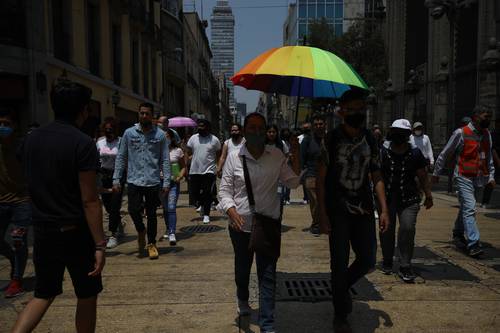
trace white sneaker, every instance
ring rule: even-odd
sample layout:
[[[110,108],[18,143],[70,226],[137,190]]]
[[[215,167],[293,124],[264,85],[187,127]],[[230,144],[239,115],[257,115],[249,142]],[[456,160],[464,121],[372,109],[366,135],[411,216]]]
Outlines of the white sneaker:
[[[199,212],[197,213],[201,212],[202,208],[202,206],[198,206],[200,207],[196,208],[196,212]]]
[[[241,316],[246,316],[251,315],[251,311],[252,311],[251,307],[249,305],[248,301],[242,301],[238,299],[237,302],[237,313]]]
[[[114,248],[118,245],[118,241],[116,237],[112,236],[108,239],[107,243],[106,248],[110,249]]]
[[[303,200],[303,204],[306,205],[308,204],[308,201],[307,200]]]
[[[161,237],[165,240],[169,239],[169,234],[167,233],[165,234]]]
[[[290,205],[291,204],[290,201],[285,201],[285,205]]]
[[[175,234],[172,233],[168,235],[168,238],[171,246],[175,246],[176,244],[176,238]]]
[[[210,223],[210,217],[208,215],[204,215],[203,219],[203,223],[206,224]]]

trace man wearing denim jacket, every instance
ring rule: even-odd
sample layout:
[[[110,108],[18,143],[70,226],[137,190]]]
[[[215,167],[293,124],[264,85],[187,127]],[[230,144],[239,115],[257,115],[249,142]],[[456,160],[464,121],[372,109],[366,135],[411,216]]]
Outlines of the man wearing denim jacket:
[[[491,136],[488,130],[492,113],[484,107],[479,106],[474,109],[472,122],[455,131],[436,161],[433,176],[433,183],[437,183],[441,172],[446,164],[450,161],[455,163],[453,176],[458,195],[460,207],[453,231],[453,240],[460,247],[465,247],[470,257],[478,257],[483,253],[479,242],[480,236],[476,218],[476,204],[475,191],[479,188],[485,186],[495,186],[494,174],[495,170],[492,157]]]
[[[138,233],[138,249],[140,257],[145,247],[151,260],[158,258],[158,251],[156,247],[157,225],[156,211],[161,181],[160,176],[161,171],[165,179],[170,179],[169,144],[164,132],[153,124],[153,105],[149,103],[144,103],[139,106],[139,123],[126,130],[122,138],[115,164],[115,171],[113,177],[113,191],[121,191],[120,180],[126,167],[127,173],[128,210]],[[142,212],[144,206],[146,210],[148,246],[145,245],[146,228],[143,222]],[[165,182],[161,191],[161,196],[169,193],[169,182]]]

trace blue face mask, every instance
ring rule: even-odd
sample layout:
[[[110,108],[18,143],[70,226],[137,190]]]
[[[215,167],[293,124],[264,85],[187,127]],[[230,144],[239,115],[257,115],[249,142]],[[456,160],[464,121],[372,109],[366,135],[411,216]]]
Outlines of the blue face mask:
[[[10,127],[0,126],[0,137],[4,138],[10,136],[13,132],[13,128]]]

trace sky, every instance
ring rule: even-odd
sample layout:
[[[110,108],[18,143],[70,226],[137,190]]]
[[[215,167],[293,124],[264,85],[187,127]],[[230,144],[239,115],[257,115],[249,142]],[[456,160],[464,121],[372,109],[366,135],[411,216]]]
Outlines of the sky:
[[[235,18],[235,73],[246,64],[261,53],[273,47],[278,47],[283,45],[282,28],[288,12],[287,6],[290,0],[229,0],[229,4],[233,9],[233,14]],[[253,112],[257,106],[259,93],[258,91],[250,91],[240,87],[235,87],[235,94],[238,102],[242,102],[247,104],[247,112]],[[207,29],[208,38],[210,39],[210,18],[212,10],[216,3],[216,0],[203,0],[203,18],[209,22],[209,29]],[[202,0],[184,0],[184,11],[192,11],[195,7],[201,18]]]

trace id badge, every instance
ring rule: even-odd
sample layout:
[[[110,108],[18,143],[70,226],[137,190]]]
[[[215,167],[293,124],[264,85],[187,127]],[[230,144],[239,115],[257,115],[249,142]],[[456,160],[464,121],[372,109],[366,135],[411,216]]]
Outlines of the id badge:
[[[480,158],[481,160],[485,160],[486,159],[486,155],[485,152],[480,152]]]

